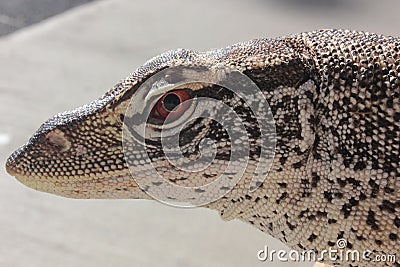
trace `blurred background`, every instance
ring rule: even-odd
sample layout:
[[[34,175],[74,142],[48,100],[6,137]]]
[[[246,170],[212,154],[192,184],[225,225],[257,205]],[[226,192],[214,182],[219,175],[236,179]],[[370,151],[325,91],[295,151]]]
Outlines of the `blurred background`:
[[[258,262],[256,253],[266,245],[277,250],[284,247],[281,243],[239,221],[223,222],[216,212],[204,209],[181,209],[168,207],[156,202],[136,200],[72,200],[34,191],[22,185],[5,173],[4,164],[6,157],[19,146],[49,117],[56,113],[79,106],[97,98],[149,58],[167,50],[179,48],[207,50],[258,37],[273,37],[323,28],[347,28],[400,36],[399,0],[368,1],[364,0],[231,0],[221,1],[167,0],[159,1],[137,0],[0,0],[0,165],[0,233],[0,267],[118,266],[312,266],[312,263]]]

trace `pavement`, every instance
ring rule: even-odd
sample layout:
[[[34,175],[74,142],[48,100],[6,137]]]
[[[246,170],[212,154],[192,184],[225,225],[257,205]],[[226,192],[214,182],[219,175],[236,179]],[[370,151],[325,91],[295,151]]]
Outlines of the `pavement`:
[[[94,0],[12,0],[10,1],[4,0],[0,2],[0,36],[8,34],[20,29],[39,22],[57,14],[62,13],[71,8],[79,6],[85,3],[93,1]]]
[[[165,0],[156,2],[141,0],[104,0],[83,5],[8,35],[0,39],[0,138],[0,163],[3,167],[6,157],[21,144],[48,118],[56,113],[79,106],[96,98],[148,59],[164,51],[181,47],[199,50],[206,50],[257,37],[271,37],[321,28],[347,28],[400,36],[399,2],[395,0],[373,1],[360,0],[348,1],[337,1],[333,4],[308,0],[299,1],[257,0],[242,1],[238,0],[212,1]],[[76,266],[93,267],[114,266],[118,267],[137,266],[311,266],[311,263],[258,262],[257,252],[268,244],[269,249],[279,250],[285,246],[248,225],[239,221],[223,222],[215,211],[204,209],[181,209],[169,207],[156,202],[136,200],[72,200],[34,191],[22,185],[5,173],[4,166],[0,171],[0,267],[53,267]]]

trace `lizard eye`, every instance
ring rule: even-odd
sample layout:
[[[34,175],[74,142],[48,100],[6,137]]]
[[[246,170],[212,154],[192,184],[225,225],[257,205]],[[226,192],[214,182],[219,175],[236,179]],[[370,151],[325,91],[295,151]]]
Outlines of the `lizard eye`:
[[[190,96],[187,90],[181,89],[183,90],[177,90],[169,92],[163,95],[157,102],[153,108],[151,112],[151,118],[164,121],[168,117],[173,120],[179,118],[179,116],[183,114],[188,107],[188,102],[185,103],[185,101],[189,100]]]

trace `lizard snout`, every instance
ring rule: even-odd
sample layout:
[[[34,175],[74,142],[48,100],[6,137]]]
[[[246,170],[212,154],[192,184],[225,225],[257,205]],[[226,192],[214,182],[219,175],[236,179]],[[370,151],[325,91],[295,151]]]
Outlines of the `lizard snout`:
[[[19,160],[25,149],[25,146],[24,146],[22,147],[21,147],[12,153],[8,158],[6,162],[6,170],[10,175],[15,176],[18,174],[18,164]]]

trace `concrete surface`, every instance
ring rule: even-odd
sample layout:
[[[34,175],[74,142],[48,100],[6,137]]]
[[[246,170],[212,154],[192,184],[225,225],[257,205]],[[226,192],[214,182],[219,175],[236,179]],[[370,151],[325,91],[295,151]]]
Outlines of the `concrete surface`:
[[[300,5],[292,1],[262,0],[197,1],[169,0],[154,2],[142,0],[106,0],[83,6],[8,36],[0,40],[0,162],[4,167],[4,162],[9,153],[24,142],[39,126],[42,122],[55,113],[78,106],[96,98],[131,71],[151,57],[164,51],[181,47],[203,50],[257,37],[266,36],[270,37],[320,28],[351,28],[400,36],[400,21],[397,14],[400,6],[399,1],[340,1],[332,7],[320,6],[309,0]],[[6,174],[3,167],[0,174],[0,267],[117,266],[312,266],[308,264],[258,262],[256,252],[268,244],[270,249],[278,249],[282,247],[280,243],[247,225],[238,221],[223,222],[215,212],[202,209],[185,210],[168,207],[155,202],[134,200],[70,200],[34,191],[25,187]]]
[[[71,8],[72,8],[94,0],[0,0],[0,36],[8,34],[22,28],[41,21],[47,18],[63,12]]]

